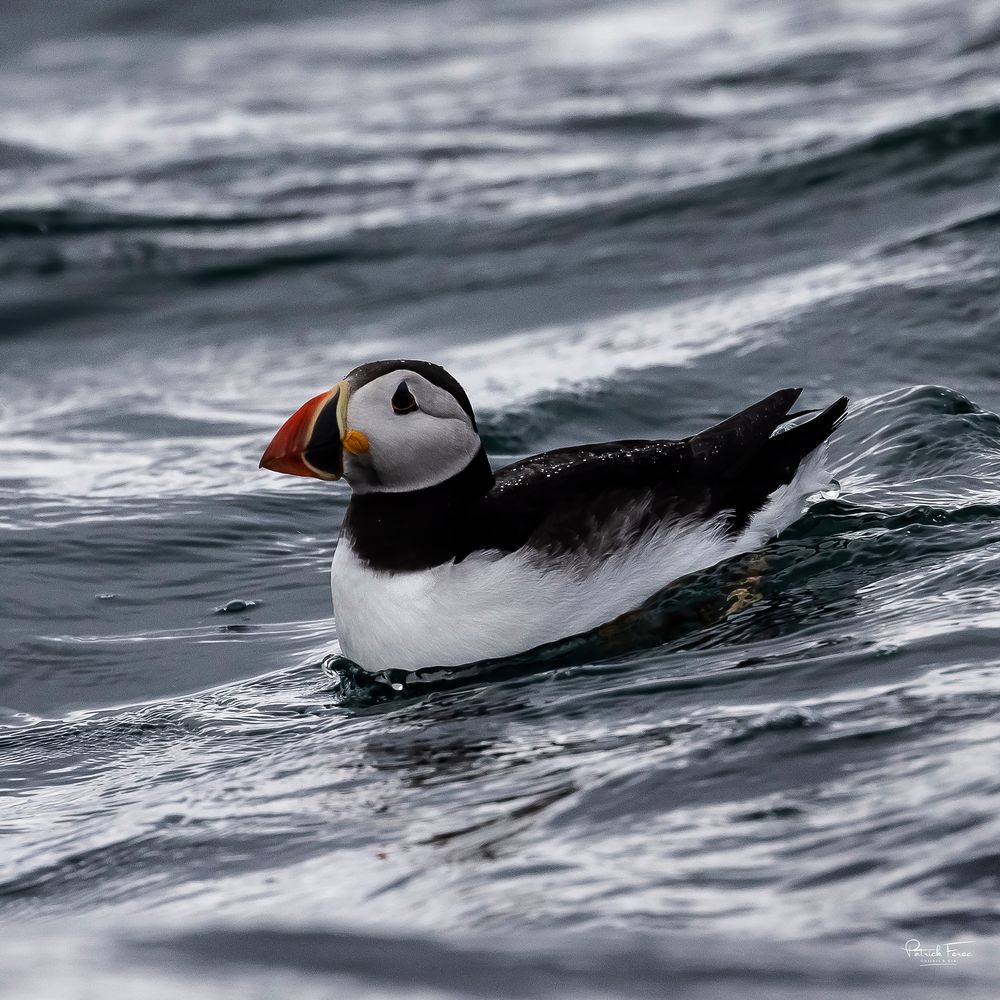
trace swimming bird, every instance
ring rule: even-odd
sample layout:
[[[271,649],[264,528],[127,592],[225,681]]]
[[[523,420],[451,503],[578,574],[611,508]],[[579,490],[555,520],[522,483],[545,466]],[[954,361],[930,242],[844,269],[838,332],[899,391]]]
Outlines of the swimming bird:
[[[280,428],[263,455],[259,466],[280,473],[349,482],[352,492],[332,564],[332,597],[341,652],[369,671],[458,665],[508,656],[597,628],[636,608],[676,579],[759,547],[802,515],[805,498],[830,482],[822,471],[823,444],[846,414],[848,400],[842,397],[821,411],[790,412],[802,390],[782,389],[702,432],[680,440],[622,440],[546,451],[494,471],[481,440],[473,407],[459,382],[442,367],[425,361],[389,360],[360,365],[332,388],[307,401]]]

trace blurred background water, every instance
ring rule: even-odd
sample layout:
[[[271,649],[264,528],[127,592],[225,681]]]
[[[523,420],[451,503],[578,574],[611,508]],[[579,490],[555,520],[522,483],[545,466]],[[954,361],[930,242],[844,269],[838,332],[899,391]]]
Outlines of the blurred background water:
[[[1000,430],[1000,13],[992,0],[711,0],[705,3],[369,3],[82,0],[60,6],[5,0],[0,66],[0,992],[18,998],[105,996],[661,996],[859,996],[995,996],[998,973]],[[591,439],[687,435],[782,385],[803,385],[812,404],[846,393],[856,402],[830,453],[840,486],[754,563],[717,569],[667,597],[611,649],[591,642],[494,670],[387,688],[322,662],[337,649],[327,578],[346,491],[257,472],[260,450],[291,409],[366,359],[424,356],[447,366],[469,390],[495,461]],[[903,951],[904,941],[974,941],[957,968],[925,969]],[[731,615],[717,605],[749,575],[757,578]]]

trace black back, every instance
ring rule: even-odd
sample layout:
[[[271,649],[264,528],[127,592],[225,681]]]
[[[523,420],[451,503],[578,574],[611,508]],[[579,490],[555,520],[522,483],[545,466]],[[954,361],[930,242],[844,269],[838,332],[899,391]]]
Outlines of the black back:
[[[393,571],[421,569],[464,558],[476,550],[514,551],[526,547],[540,554],[586,554],[598,559],[670,519],[706,519],[723,515],[728,531],[740,532],[776,489],[790,482],[801,461],[827,438],[846,413],[847,399],[841,398],[815,417],[775,434],[802,390],[783,389],[700,434],[678,441],[618,441],[555,450],[536,455],[492,473],[483,450],[464,472],[434,487],[408,493],[363,494],[352,498],[343,528],[359,557],[378,569]]]

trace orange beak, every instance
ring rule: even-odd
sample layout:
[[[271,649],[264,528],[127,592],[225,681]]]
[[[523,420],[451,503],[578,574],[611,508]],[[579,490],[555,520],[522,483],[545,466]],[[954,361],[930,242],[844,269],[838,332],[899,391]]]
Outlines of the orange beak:
[[[330,480],[338,480],[343,472],[343,451],[345,447],[354,454],[368,450],[368,441],[360,431],[346,431],[347,384],[342,382],[330,390],[315,396],[298,409],[280,428],[265,451],[260,461],[260,467],[279,473]]]

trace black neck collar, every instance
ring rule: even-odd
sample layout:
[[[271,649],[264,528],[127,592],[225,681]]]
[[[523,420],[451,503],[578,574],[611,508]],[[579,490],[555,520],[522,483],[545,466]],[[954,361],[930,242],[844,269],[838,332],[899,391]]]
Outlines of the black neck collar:
[[[340,544],[350,544],[358,558],[377,570],[400,571],[425,569],[464,557],[471,550],[475,524],[481,513],[481,501],[494,485],[494,476],[483,446],[465,469],[440,484],[408,492],[372,492],[353,496],[344,519]]]

